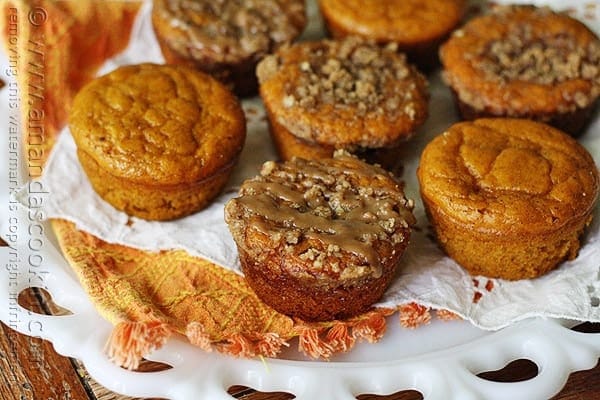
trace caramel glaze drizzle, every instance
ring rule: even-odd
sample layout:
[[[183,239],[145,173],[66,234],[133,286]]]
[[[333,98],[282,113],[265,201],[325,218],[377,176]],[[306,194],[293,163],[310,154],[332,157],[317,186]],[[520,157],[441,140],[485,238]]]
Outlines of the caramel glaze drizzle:
[[[346,251],[356,254],[367,262],[373,269],[374,277],[380,277],[382,272],[379,256],[371,244],[374,239],[390,236],[378,222],[394,219],[394,232],[398,223],[404,228],[413,218],[401,193],[395,195],[389,191],[377,197],[358,194],[356,188],[351,187],[335,190],[328,188],[337,184],[336,176],[346,175],[352,172],[348,164],[318,166],[311,162],[303,160],[295,160],[301,163],[298,173],[286,171],[295,175],[300,174],[301,179],[324,184],[323,194],[309,199],[301,192],[303,185],[297,182],[297,188],[290,187],[283,177],[279,177],[280,182],[263,179],[248,181],[244,184],[243,195],[235,200],[250,213],[261,216],[282,228],[295,228],[300,230],[305,237],[320,240],[325,246],[334,245]],[[310,210],[320,206],[328,206],[328,199],[335,196],[340,199],[341,213],[332,212],[333,217],[330,218],[311,213]],[[277,229],[270,224],[255,224],[255,228],[266,234]],[[360,174],[377,175],[377,173],[361,169]]]

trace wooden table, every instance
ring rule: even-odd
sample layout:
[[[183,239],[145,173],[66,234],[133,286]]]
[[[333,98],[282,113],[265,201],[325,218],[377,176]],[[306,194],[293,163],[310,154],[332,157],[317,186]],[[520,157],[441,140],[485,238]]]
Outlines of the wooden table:
[[[0,400],[57,400],[62,399],[85,400],[123,400],[132,399],[106,390],[89,377],[82,365],[76,360],[58,355],[47,341],[22,335],[1,324],[0,333]],[[572,374],[563,390],[552,399],[561,400],[589,400],[600,399],[600,364],[593,369]],[[526,360],[519,360],[510,364],[501,371],[482,374],[485,378],[497,381],[517,381],[534,377],[538,371],[536,365]],[[53,304],[43,292],[31,289],[20,296],[19,303],[30,310],[42,313],[56,314],[61,312],[60,308]],[[245,387],[237,386],[229,388],[229,392],[234,398],[248,400],[276,400],[293,399],[292,395],[285,393],[261,393]],[[423,399],[419,392],[405,391],[385,396],[380,396],[365,394],[357,397],[361,400],[412,400]],[[585,323],[576,329],[587,332],[600,332],[600,324]],[[153,363],[142,364],[141,370],[152,371],[162,367]]]

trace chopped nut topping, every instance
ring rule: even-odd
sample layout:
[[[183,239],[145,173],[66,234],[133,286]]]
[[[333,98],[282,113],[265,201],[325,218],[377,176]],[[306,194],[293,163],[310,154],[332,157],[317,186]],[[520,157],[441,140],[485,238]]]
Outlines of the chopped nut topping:
[[[383,113],[383,109],[378,105],[384,101],[383,94],[384,86],[388,80],[398,76],[408,76],[409,68],[405,61],[404,57],[388,49],[382,49],[373,44],[362,42],[356,39],[350,39],[338,44],[331,42],[326,43],[319,49],[307,55],[308,60],[301,63],[299,67],[302,74],[296,87],[290,95],[296,99],[297,103],[308,108],[314,107],[320,103],[356,106],[359,114],[363,115],[368,112]],[[399,104],[400,100],[391,97],[387,102]],[[394,111],[391,107],[387,110]]]
[[[283,100],[283,103],[284,107],[288,108],[293,107],[296,102],[294,97],[292,96],[285,96]]]
[[[507,81],[518,80],[547,85],[551,85],[573,79],[579,78],[600,81],[600,44],[592,43],[586,48],[578,47],[574,38],[560,35],[542,39],[532,37],[524,26],[519,32],[514,32],[507,38],[491,42],[483,55],[484,57],[479,67],[484,71],[488,78],[506,82]]]
[[[588,47],[581,47],[576,38],[565,33],[555,34],[535,31],[530,24],[510,24],[510,30],[508,34],[500,39],[489,42],[487,47],[480,50],[481,61],[478,66],[490,80],[495,80],[503,82],[518,80],[545,85],[552,85],[572,79],[583,79],[596,82],[600,86],[600,41],[591,42]],[[510,18],[510,12],[519,8],[515,6],[498,7],[495,12],[501,17]],[[537,8],[535,13],[540,16],[552,14],[551,10],[547,8]]]
[[[312,110],[323,104],[331,104],[337,107],[351,106],[355,108],[359,117],[371,112],[380,116],[386,112],[394,115],[405,110],[400,105],[412,100],[415,85],[407,90],[385,91],[392,81],[404,81],[409,82],[414,79],[425,79],[407,63],[404,55],[397,53],[397,46],[389,45],[384,47],[356,38],[349,38],[342,41],[323,41],[304,48],[302,58],[297,65],[300,74],[299,79],[288,87],[288,93],[283,100],[283,106],[287,108],[297,106]],[[258,66],[257,74],[262,83],[275,74],[281,61],[275,56],[270,56]],[[410,118],[415,118],[414,112]]]

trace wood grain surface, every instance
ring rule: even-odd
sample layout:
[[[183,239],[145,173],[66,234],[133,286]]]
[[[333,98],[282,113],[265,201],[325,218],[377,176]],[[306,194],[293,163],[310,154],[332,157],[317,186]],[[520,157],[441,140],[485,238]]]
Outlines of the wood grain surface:
[[[57,400],[61,399],[88,400],[132,400],[133,398],[119,395],[104,388],[93,380],[78,361],[57,355],[49,342],[19,334],[2,324],[0,328],[0,378],[3,383],[0,387],[0,400]],[[564,389],[553,400],[589,400],[600,399],[600,365],[593,369],[577,372],[571,375]],[[537,375],[537,367],[532,362],[525,360],[516,360],[500,371],[479,374],[487,379],[503,382],[511,382],[529,379]],[[66,312],[55,305],[42,290],[28,290],[19,297],[19,303],[33,312],[59,314]],[[287,400],[295,397],[288,393],[263,393],[241,386],[232,386],[229,391],[233,398],[247,400]],[[416,400],[424,398],[417,391],[404,391],[384,396],[365,394],[358,396],[358,400]],[[600,332],[600,324],[585,323],[575,329],[586,332]],[[159,370],[165,367],[156,363],[146,362],[140,368],[147,371]]]
[[[60,356],[55,352],[49,342],[39,339],[19,334],[1,323],[0,334],[0,378],[3,383],[0,387],[0,399],[5,400],[44,399],[81,399],[94,398],[92,393],[86,390],[71,359]],[[46,313],[37,294],[32,291],[19,297],[19,303],[26,308],[38,313]]]

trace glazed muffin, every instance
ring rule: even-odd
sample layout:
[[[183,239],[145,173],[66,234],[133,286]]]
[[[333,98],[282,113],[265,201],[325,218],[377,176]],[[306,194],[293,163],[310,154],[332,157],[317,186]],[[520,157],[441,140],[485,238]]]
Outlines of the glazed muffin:
[[[513,280],[537,277],[555,268],[561,261],[576,258],[582,233],[591,220],[598,194],[599,174],[591,155],[570,136],[545,124],[523,119],[480,119],[475,121],[455,124],[427,145],[421,157],[418,175],[422,199],[439,243],[445,251],[471,274]]]
[[[573,135],[579,134],[589,120],[600,93],[600,42],[593,32],[578,21],[564,14],[556,13],[547,8],[537,8],[533,6],[498,6],[488,14],[473,19],[454,34],[440,49],[440,55],[444,69],[444,78],[455,93],[460,113],[465,120],[491,116],[527,118],[547,123]]]
[[[314,42],[304,42],[280,49],[276,54],[266,57],[257,68],[261,94],[270,122],[270,130],[280,157],[286,161],[295,156],[310,159],[330,157],[336,149],[344,149],[354,153],[383,152],[396,147],[411,136],[426,119],[428,96],[426,79],[413,67],[407,63],[404,56],[397,53],[393,45],[383,47],[355,38],[350,38],[340,41],[325,40]]]
[[[218,1],[200,0],[154,0],[153,4],[152,21],[155,33],[164,57],[168,63],[188,65],[208,73],[225,83],[238,94],[243,96],[255,94],[257,90],[255,68],[258,61],[282,45],[290,42],[300,35],[306,24],[304,0],[222,0]]]
[[[466,0],[403,0],[381,1],[339,0],[319,0],[320,8],[328,29],[334,38],[341,38],[353,35],[375,40],[379,43],[396,43],[401,51],[407,53],[410,60],[425,69],[429,69],[438,64],[437,50],[439,46],[448,36],[453,29],[459,25],[466,10]]]
[[[240,153],[245,139],[245,118],[239,103],[233,94],[219,82],[208,75],[186,67],[143,64],[122,67],[87,84],[75,97],[70,117],[69,126],[77,146],[78,158],[94,189],[107,202],[130,215],[151,220],[167,220],[185,216],[206,206],[223,188]]]
[[[239,197],[231,200],[225,207],[225,217],[238,248],[243,271],[250,286],[265,303],[282,313],[308,321],[321,321],[350,317],[366,310],[381,297],[394,275],[400,258],[408,243],[413,222],[412,201],[406,199],[401,185],[391,174],[380,168],[366,163],[344,152],[337,152],[333,158],[318,160],[295,159],[282,163],[268,162],[264,164],[260,175],[243,183]]]

